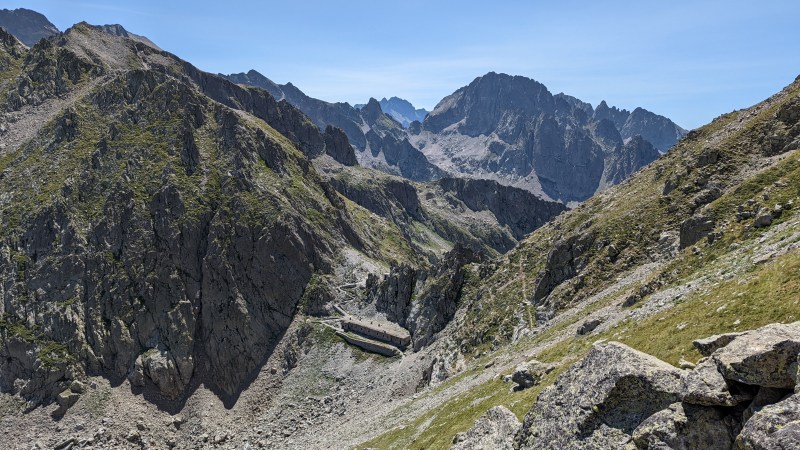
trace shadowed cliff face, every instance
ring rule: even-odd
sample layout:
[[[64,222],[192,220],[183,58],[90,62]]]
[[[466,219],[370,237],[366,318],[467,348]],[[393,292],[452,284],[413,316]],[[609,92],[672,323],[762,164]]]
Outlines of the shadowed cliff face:
[[[446,178],[437,182],[445,192],[451,192],[469,208],[476,211],[485,210],[492,212],[500,224],[509,227],[515,239],[520,240],[529,233],[540,227],[566,209],[562,204],[545,201],[522,189],[505,186],[489,180],[481,180]]]
[[[181,397],[195,374],[207,371],[221,393],[234,396],[265,359],[292,319],[297,305],[312,272],[329,270],[329,259],[348,233],[341,201],[324,185],[297,146],[309,155],[325,151],[326,140],[302,114],[260,90],[248,90],[198,70],[157,49],[80,24],[67,32],[59,43],[43,42],[27,52],[3,34],[3,58],[13,62],[4,72],[3,105],[0,163],[0,315],[1,387],[37,402],[52,397],[83,371],[129,378],[134,385],[154,383],[166,397]],[[122,65],[126,52],[138,52],[142,64]],[[19,121],[25,113],[37,115],[34,123]],[[338,147],[346,145],[331,132],[330,142]],[[208,359],[208,369],[196,365],[200,358]]]

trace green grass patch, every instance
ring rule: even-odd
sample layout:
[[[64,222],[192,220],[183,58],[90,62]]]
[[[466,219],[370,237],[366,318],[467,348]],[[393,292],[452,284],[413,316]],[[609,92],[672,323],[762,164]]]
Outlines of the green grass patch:
[[[551,385],[562,370],[556,369],[542,379],[539,385],[522,391],[515,392],[511,390],[513,383],[503,382],[500,377],[496,377],[452,398],[427,412],[403,427],[397,427],[372,440],[358,446],[357,448],[398,449],[429,449],[450,448],[455,434],[466,431],[474,425],[475,421],[489,409],[495,406],[502,405],[508,407],[521,420],[528,411],[543,388]],[[473,371],[470,376],[478,376]]]
[[[727,281],[707,292],[694,293],[674,307],[663,313],[649,318],[638,324],[626,323],[615,338],[610,331],[601,337],[612,338],[676,365],[680,358],[695,359],[701,357],[691,344],[692,340],[722,333],[754,329],[774,322],[787,323],[800,320],[800,254],[796,251],[777,258],[769,264],[756,267],[743,277]]]

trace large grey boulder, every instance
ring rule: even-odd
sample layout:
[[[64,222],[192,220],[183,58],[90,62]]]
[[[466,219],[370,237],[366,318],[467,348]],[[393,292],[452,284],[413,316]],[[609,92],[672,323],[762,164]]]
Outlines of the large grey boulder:
[[[648,418],[634,430],[633,437],[636,448],[641,449],[704,450],[731,450],[735,435],[730,423],[719,408],[702,407],[678,403],[674,403],[667,408],[654,414]]]
[[[162,394],[171,398],[176,398],[181,394],[190,380],[193,372],[193,364],[189,362],[183,365],[168,351],[153,349],[145,353],[142,358],[142,363],[144,372],[153,382],[159,389]]]
[[[682,249],[693,245],[709,234],[714,229],[715,223],[713,218],[701,215],[690,217],[680,224],[680,229],[679,248]]]
[[[594,346],[585,358],[575,364],[556,381],[555,385],[544,390],[525,418],[522,429],[517,437],[519,448],[620,448],[630,443],[633,431],[647,418],[681,399],[681,371],[654,357],[635,350],[620,343],[612,342]]]
[[[53,413],[56,416],[63,416],[66,411],[71,407],[78,401],[80,397],[79,393],[72,392],[69,388],[59,393],[56,397],[56,401],[59,406]]]
[[[764,407],[747,421],[736,440],[736,448],[744,450],[760,450],[793,449],[800,448],[800,396],[794,394],[780,402]]]
[[[716,363],[710,359],[703,359],[693,370],[688,372],[683,378],[684,400],[685,402],[697,405],[716,406],[735,406],[738,402],[731,393],[722,375],[717,369]]]
[[[787,396],[791,391],[776,388],[762,387],[759,390],[742,414],[742,421],[745,422],[749,420],[754,414],[758,412],[766,406],[777,403]]]
[[[477,420],[474,426],[467,432],[457,434],[454,439],[454,444],[450,449],[463,450],[495,449],[498,450],[509,450],[513,449],[513,445],[514,437],[519,429],[521,424],[513,412],[503,406],[496,406],[487,411],[483,416]]]
[[[737,337],[745,333],[725,333],[727,334],[716,335],[705,338],[694,340],[692,343],[697,350],[705,357],[711,356],[715,351],[727,345]]]
[[[711,357],[715,362],[719,371],[725,379],[753,385],[787,389],[793,389],[795,385],[795,379],[797,371],[797,356],[800,351],[800,321],[790,324],[771,324],[755,330],[747,332],[737,337],[727,345],[714,352]]]

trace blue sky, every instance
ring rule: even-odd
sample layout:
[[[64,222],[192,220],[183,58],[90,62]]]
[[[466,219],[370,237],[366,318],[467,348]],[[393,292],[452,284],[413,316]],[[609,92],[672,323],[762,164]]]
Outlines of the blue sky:
[[[255,69],[278,83],[291,82],[311,96],[330,101],[364,102],[370,97],[398,96],[431,110],[440,99],[488,71],[528,76],[545,84],[553,93],[564,92],[596,105],[605,98],[610,104],[630,109],[641,106],[669,117],[688,129],[704,124],[718,115],[759,102],[791,82],[800,72],[800,1],[610,1],[463,1],[409,0],[401,2],[288,0],[280,1],[107,1],[26,0],[5,2],[4,8],[26,7],[41,12],[62,30],[82,20],[95,24],[119,23],[206,71],[228,73]]]

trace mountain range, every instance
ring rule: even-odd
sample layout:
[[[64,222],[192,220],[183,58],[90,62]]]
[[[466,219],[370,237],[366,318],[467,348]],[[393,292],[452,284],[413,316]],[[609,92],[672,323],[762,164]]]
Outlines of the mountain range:
[[[552,95],[543,85],[525,77],[491,73],[481,77],[442,100],[422,121],[410,122],[407,129],[390,115],[383,113],[383,104],[372,98],[366,105],[333,104],[309,98],[292,84],[280,86],[252,70],[246,74],[228,75],[230,81],[265,88],[276,97],[285,99],[309,116],[320,127],[331,125],[341,128],[355,146],[362,165],[420,181],[433,180],[445,175],[493,180],[503,184],[528,190],[547,199],[569,204],[579,202],[620,181],[656,158],[685,135],[686,131],[668,119],[640,108],[631,111],[609,108],[604,101],[595,109],[589,104],[564,94]]]
[[[524,77],[487,73],[443,99],[423,120],[402,124],[375,98],[360,107],[312,99],[290,83],[279,85],[254,71],[226,76],[207,73],[118,25],[92,26],[84,22],[28,45],[3,26],[0,33],[0,395],[1,447],[74,448],[740,448],[795,448],[800,444],[797,358],[800,353],[800,224],[800,77],[762,103],[730,113],[688,133],[669,120],[639,108],[629,112],[601,103],[596,107]]]

